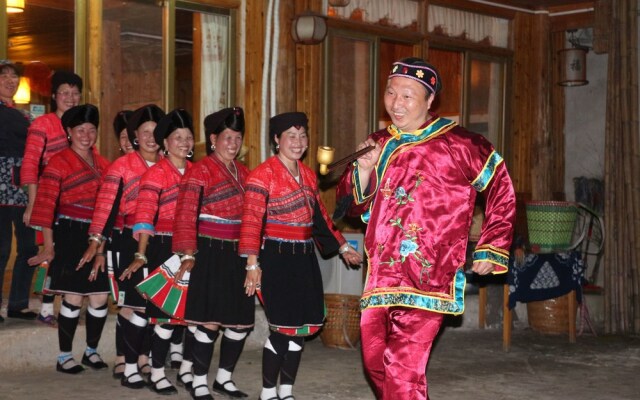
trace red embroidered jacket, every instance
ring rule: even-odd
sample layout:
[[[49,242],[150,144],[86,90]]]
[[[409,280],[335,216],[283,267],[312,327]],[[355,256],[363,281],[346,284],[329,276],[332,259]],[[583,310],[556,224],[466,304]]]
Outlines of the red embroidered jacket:
[[[137,203],[133,231],[134,239],[139,240],[140,234],[145,233],[153,236],[155,234],[172,235],[174,219],[178,197],[179,184],[183,176],[168,158],[164,158],[145,172],[141,179]],[[185,173],[191,168],[191,162],[187,161]]]
[[[113,162],[107,171],[97,196],[96,203],[91,225],[89,229],[89,234],[104,234],[108,236],[109,232],[105,232],[105,228],[110,215],[114,207],[118,208],[118,215],[123,218],[127,227],[132,227],[134,220],[140,180],[142,176],[149,168],[146,162],[138,152],[134,152],[121,156]],[[119,204],[115,204],[120,189],[121,191],[121,198]]]
[[[336,250],[346,242],[343,236],[335,227],[319,197],[316,174],[299,160],[300,183],[298,183],[277,156],[272,156],[250,173],[247,180],[238,253],[242,255],[259,255],[262,239],[270,239],[290,241],[309,240],[313,237],[321,252],[325,253]],[[331,243],[318,239],[317,230],[321,230],[324,237],[331,237]],[[305,229],[302,234],[300,228]]]
[[[474,262],[487,261],[495,265],[495,273],[506,273],[515,216],[515,193],[503,159],[485,138],[456,125],[453,121],[433,116],[430,121],[416,132],[403,132],[392,126],[369,136],[382,146],[382,152],[367,187],[360,187],[356,161],[343,175],[337,189],[337,210],[346,209],[348,214],[361,217],[369,225],[366,231],[364,245],[367,254],[368,272],[361,304],[361,308],[401,306],[429,310],[442,313],[459,314],[463,312],[465,277],[463,267],[476,196],[478,192],[486,198],[485,216],[481,236],[473,256]]]
[[[73,150],[68,148],[52,157],[45,169],[39,181],[34,208],[30,221],[31,226],[51,228],[57,217],[64,216],[74,219],[90,220],[96,200],[96,194],[101,183],[103,174],[109,165],[109,161],[100,155],[93,153],[93,168]]]
[[[66,134],[62,126],[60,118],[53,112],[41,116],[35,119],[28,129],[24,158],[21,170],[21,184],[37,184],[41,168],[47,165],[50,159],[56,154],[69,147]]]
[[[204,214],[221,218],[231,222],[239,222],[242,216],[244,187],[249,171],[247,167],[238,161],[233,161],[237,171],[237,181],[223,163],[215,155],[211,154],[198,162],[187,172],[181,182],[175,218],[172,247],[174,252],[181,252],[188,249],[196,250],[197,246],[197,234],[203,231],[197,232],[196,227],[202,228],[202,224],[198,224],[199,215]]]

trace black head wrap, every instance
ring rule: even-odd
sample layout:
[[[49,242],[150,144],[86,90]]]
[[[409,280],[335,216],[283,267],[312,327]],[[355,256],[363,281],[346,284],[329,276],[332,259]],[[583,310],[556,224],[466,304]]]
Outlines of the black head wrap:
[[[279,137],[283,132],[292,127],[304,127],[308,132],[308,119],[305,113],[301,112],[287,112],[271,117],[269,124],[269,137],[274,151],[276,146],[275,137]]]
[[[133,113],[133,111],[129,110],[124,110],[117,113],[114,119],[113,124],[114,132],[117,139],[120,139],[120,134],[122,130],[127,128],[128,121]]]
[[[154,104],[148,104],[141,107],[134,111],[127,123],[127,131],[130,141],[135,149],[138,149],[135,132],[143,123],[150,121],[158,123],[159,121],[165,114],[161,108]]]
[[[64,129],[72,128],[85,123],[92,123],[97,129],[99,126],[99,111],[94,105],[90,104],[81,105],[75,106],[65,111],[61,118],[61,122]]]
[[[60,86],[64,84],[68,84],[70,86],[74,86],[78,88],[79,92],[82,92],[83,84],[82,78],[78,75],[72,72],[68,71],[56,71],[51,78],[51,103],[50,103],[52,112],[56,112],[57,108],[55,97]]]
[[[175,109],[164,116],[159,120],[155,129],[154,130],[154,138],[157,144],[164,150],[164,140],[177,129],[184,128],[189,129],[193,134],[192,118],[186,110],[182,109]]]
[[[211,146],[211,140],[210,135],[213,134],[217,135],[226,129],[230,129],[239,132],[244,135],[245,126],[244,113],[242,107],[234,107],[230,108],[225,108],[209,115],[205,117],[204,122],[206,142],[206,148],[207,154],[211,154],[212,151]]]

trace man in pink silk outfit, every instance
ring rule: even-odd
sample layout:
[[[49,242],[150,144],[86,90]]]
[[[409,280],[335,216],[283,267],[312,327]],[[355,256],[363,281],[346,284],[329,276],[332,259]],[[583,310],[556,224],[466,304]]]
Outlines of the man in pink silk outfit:
[[[441,87],[440,76],[433,66],[418,58],[406,58],[393,64],[384,95],[385,108],[392,120],[392,125],[371,135],[358,148],[374,145],[375,149],[357,159],[344,173],[338,186],[338,202],[337,213],[360,217],[368,226],[365,236],[365,248],[368,258],[368,274],[361,302],[361,330],[364,367],[379,400],[428,399],[425,371],[433,341],[441,326],[444,314],[458,315],[464,311],[465,274],[463,268],[469,231],[477,192],[485,197],[485,218],[480,239],[474,252],[472,270],[480,275],[506,273],[515,215],[515,196],[512,184],[502,158],[485,138],[429,112],[430,106]]]

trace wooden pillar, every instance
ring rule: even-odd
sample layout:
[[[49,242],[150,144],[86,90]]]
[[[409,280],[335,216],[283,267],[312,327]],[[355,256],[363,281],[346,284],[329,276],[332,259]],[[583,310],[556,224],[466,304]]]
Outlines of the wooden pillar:
[[[510,170],[516,191],[532,193],[533,200],[551,200],[552,194],[550,180],[551,160],[556,156],[553,152],[550,129],[550,120],[549,91],[550,79],[549,16],[542,14],[532,14],[516,13],[513,23],[514,39],[513,86],[513,132],[511,140],[513,144],[512,164]]]
[[[245,111],[246,120],[244,144],[249,148],[246,158],[247,165],[252,169],[260,163],[260,139],[261,103],[262,68],[264,61],[263,53],[264,47],[265,33],[266,1],[247,1],[245,17],[245,44],[244,49],[246,62],[244,80],[244,96],[243,107]]]

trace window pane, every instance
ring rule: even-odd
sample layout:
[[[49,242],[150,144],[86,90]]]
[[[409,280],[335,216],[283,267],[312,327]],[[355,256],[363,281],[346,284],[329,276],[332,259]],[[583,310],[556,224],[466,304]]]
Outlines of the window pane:
[[[503,71],[502,64],[497,62],[477,59],[471,59],[471,64],[469,80],[469,93],[467,97],[469,100],[467,129],[481,134],[491,141],[497,149],[501,147],[501,138],[503,114],[503,98],[504,94],[503,85]]]
[[[72,1],[63,5],[57,5],[53,8],[38,4],[28,4],[23,13],[7,13],[8,23],[8,58],[18,64],[22,64],[24,76],[28,78],[30,85],[30,103],[18,107],[28,109],[33,105],[38,112],[49,112],[51,92],[50,77],[54,70],[63,70],[74,71],[74,5]]]
[[[103,37],[101,86],[102,90],[101,119],[102,131],[100,137],[101,153],[112,159],[119,155],[117,143],[111,127],[111,122],[118,111],[125,109],[132,110],[149,103],[153,103],[162,106],[163,102],[162,93],[162,8],[154,2],[136,0],[124,2],[120,1],[108,0],[103,2]]]
[[[370,70],[368,66],[371,65],[371,42],[367,40],[331,35],[329,39],[329,74],[332,78],[328,83],[328,112],[326,144],[335,148],[335,160],[341,159],[354,151],[357,144],[365,140],[368,134],[373,130],[371,126],[371,91],[372,83]],[[337,178],[342,171],[335,171],[330,175]]]
[[[459,123],[463,120],[461,119],[462,109],[462,89],[463,77],[464,53],[456,51],[451,51],[432,48],[429,51],[429,62],[435,66],[441,76],[442,86],[442,90],[436,97],[431,107],[431,111],[441,116],[455,121]]]

